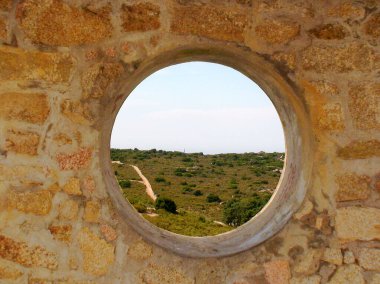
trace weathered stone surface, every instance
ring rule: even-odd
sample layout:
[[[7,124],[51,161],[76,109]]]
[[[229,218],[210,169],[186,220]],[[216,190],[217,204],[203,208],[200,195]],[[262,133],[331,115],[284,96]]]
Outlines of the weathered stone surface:
[[[273,54],[271,57],[273,60],[279,63],[284,65],[291,70],[295,70],[296,66],[296,57],[294,53],[285,53],[280,52]]]
[[[14,1],[11,0],[0,0],[0,10],[2,10],[6,11],[10,10],[12,6],[12,2]]]
[[[7,260],[15,262],[27,267],[42,267],[47,268],[53,270],[57,269],[58,265],[57,261],[56,254],[48,251],[42,247],[38,246],[29,246],[24,242],[17,241],[3,235],[0,235],[0,257],[1,257]]]
[[[289,280],[291,277],[289,262],[288,260],[274,260],[264,264],[265,274],[265,278],[269,284],[282,284],[289,283]]]
[[[319,114],[318,123],[320,128],[324,130],[341,130],[345,129],[344,118],[341,104],[337,103],[332,103],[334,104],[327,104],[323,106]]]
[[[313,213],[313,209],[314,207],[312,202],[308,199],[302,204],[302,207],[300,208],[296,214],[294,214],[294,218],[301,221],[308,217],[309,215]]]
[[[122,65],[118,63],[100,63],[92,66],[84,73],[81,80],[83,91],[83,97],[85,98],[90,97],[95,98],[99,98],[105,95],[107,88],[123,73],[124,69]]]
[[[275,19],[273,20],[267,20],[262,23],[258,24],[255,28],[255,32],[258,37],[263,39],[266,42],[270,44],[277,44],[286,43],[292,40],[298,36],[300,31],[300,25],[294,21],[288,20],[283,20]]]
[[[377,39],[380,37],[380,13],[375,13],[377,14],[373,14],[365,24],[364,29],[366,34],[371,36]]]
[[[346,36],[348,32],[347,31],[341,24],[334,23],[332,24],[328,24],[320,25],[310,30],[309,33],[315,37],[319,39],[329,40],[338,39],[344,39]]]
[[[352,251],[347,251],[344,253],[344,257],[343,260],[345,264],[354,264],[355,262],[355,257]]]
[[[349,265],[344,265],[339,267],[336,272],[328,283],[331,284],[356,283],[354,284],[365,284],[365,282],[364,277],[363,277],[361,268],[356,265],[353,264]]]
[[[354,121],[355,126],[359,129],[380,129],[380,84],[362,84],[364,85],[355,86],[350,89],[349,94],[349,109]]]
[[[77,218],[78,213],[79,209],[79,205],[78,202],[71,199],[68,199],[59,205],[59,218],[63,220],[73,220]]]
[[[347,207],[345,208],[341,208],[337,210],[335,222],[336,222],[336,233],[338,238],[343,242],[347,242],[359,240],[365,241],[376,240],[380,240],[380,209],[373,208]]]
[[[109,242],[116,240],[118,236],[117,237],[117,232],[112,227],[107,224],[101,224],[100,229],[101,232],[104,238]]]
[[[354,71],[368,71],[371,69],[373,58],[373,50],[367,46],[356,43],[352,43],[341,47],[313,46],[307,48],[302,54],[302,65],[305,70],[311,70],[320,73],[328,72],[343,73]]]
[[[100,216],[101,204],[96,200],[92,200],[87,202],[86,203],[83,217],[86,222],[93,223],[98,223],[100,220]]]
[[[370,189],[371,177],[364,175],[350,174],[340,175],[337,179],[338,189],[336,196],[336,200],[339,201],[364,200],[367,199],[370,193]]]
[[[9,151],[15,152],[21,154],[25,154],[33,156],[37,155],[38,151],[38,147],[40,139],[40,135],[37,133],[28,131],[12,130],[7,130],[5,149]]]
[[[3,260],[0,260],[0,280],[6,279],[9,280],[15,280],[19,278],[23,273],[18,269],[7,263]]]
[[[318,80],[320,81],[315,81],[311,82],[311,84],[316,90],[320,95],[331,96],[337,95],[339,92],[338,86],[335,84],[334,83],[323,80]]]
[[[108,17],[91,11],[67,5],[63,1],[59,0],[48,1],[26,0],[17,5],[17,18],[20,26],[26,36],[34,42],[54,46],[70,46],[94,43],[104,40],[112,35],[112,26]]]
[[[341,250],[342,249],[326,248],[323,253],[322,258],[323,261],[331,263],[337,265],[342,265],[343,261],[343,258]]]
[[[212,39],[240,42],[244,42],[244,32],[248,25],[248,18],[244,10],[226,9],[222,7],[215,6],[199,5],[190,4],[188,5],[177,5],[174,9],[174,17],[171,24],[171,31],[178,34],[187,35],[194,35],[206,37]]]
[[[139,284],[148,283],[160,283],[175,284],[179,283],[184,284],[194,284],[194,280],[191,279],[179,271],[172,267],[166,266],[159,266],[155,264],[150,264],[139,273]]]
[[[70,225],[50,225],[49,228],[49,230],[55,239],[63,242],[68,243],[71,241],[72,230],[72,226]]]
[[[5,80],[10,80],[23,81],[27,80],[34,81],[43,81],[51,83],[65,83],[69,81],[74,66],[74,62],[72,57],[64,53],[53,53],[30,51],[23,50],[23,49],[0,46],[0,81]]]
[[[131,245],[131,246],[128,251],[128,256],[136,260],[143,260],[147,259],[152,256],[153,250],[152,252],[152,247],[142,240],[140,240]]]
[[[59,166],[61,170],[76,170],[84,168],[88,165],[90,160],[92,156],[92,149],[90,148],[82,148],[77,152],[69,154],[65,154],[61,153],[57,155],[57,159]]]
[[[365,15],[365,10],[361,7],[360,6],[355,4],[350,1],[346,1],[346,2],[341,3],[334,6],[330,8],[327,12],[327,14],[331,17],[341,18],[346,19],[354,19],[363,18]]]
[[[373,157],[380,157],[380,141],[378,140],[370,140],[366,141],[354,141],[348,144],[347,146],[338,148],[337,153],[338,157],[348,160],[355,159],[365,159]]]
[[[94,120],[94,116],[92,112],[88,103],[83,103],[79,101],[76,101],[66,100],[62,102],[61,106],[61,110],[62,114],[70,120],[75,123],[86,125],[90,125],[92,124]]]
[[[160,28],[160,6],[147,2],[144,3],[140,3],[131,5],[123,5],[121,10],[122,26],[124,31],[129,32],[142,32],[150,30],[156,30]]]
[[[364,248],[360,249],[358,257],[359,265],[366,270],[370,270],[379,271],[380,273],[380,249],[370,248]]]
[[[69,181],[65,184],[63,188],[64,192],[65,192],[70,195],[82,195],[82,193],[80,185],[80,181],[78,178],[72,177],[74,178],[70,178]]]
[[[31,93],[27,94],[17,93],[4,93],[0,95],[0,118],[7,120],[16,120],[28,122],[30,123],[41,124],[45,122],[50,112],[50,108],[48,102],[47,96],[43,94]]]
[[[371,280],[367,283],[370,284],[379,284],[380,282],[380,273],[379,273],[372,275]]]
[[[87,273],[97,276],[105,275],[110,267],[113,263],[115,259],[114,250],[114,246],[99,238],[87,228],[83,228],[78,237],[78,242],[80,247],[83,254],[83,270]]]
[[[6,20],[1,18],[0,16],[0,42],[1,40],[6,41],[8,36],[8,30]]]
[[[315,275],[307,277],[293,278],[290,280],[290,284],[320,284],[321,282],[321,276],[317,275]]]
[[[19,192],[11,190],[7,196],[7,204],[9,209],[15,209],[22,212],[27,213],[38,215],[46,215],[50,212],[52,205],[52,201],[53,195],[50,191],[46,190],[42,190],[26,192]]]
[[[318,271],[320,264],[320,260],[322,256],[322,251],[318,249],[309,249],[308,251],[298,258],[293,270],[296,274],[301,275],[311,275]]]

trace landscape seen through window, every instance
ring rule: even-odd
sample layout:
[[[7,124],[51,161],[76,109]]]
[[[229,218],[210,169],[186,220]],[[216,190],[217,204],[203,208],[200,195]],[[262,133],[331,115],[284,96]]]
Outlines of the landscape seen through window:
[[[211,236],[227,232],[247,222],[259,212],[269,200],[277,186],[283,169],[285,154],[283,131],[279,117],[272,103],[259,86],[238,71],[222,65],[202,62],[192,62],[172,66],[162,69],[148,77],[129,95],[119,112],[113,129],[111,143],[111,157],[113,169],[123,195],[133,206],[141,216],[160,228],[179,234],[191,236]]]

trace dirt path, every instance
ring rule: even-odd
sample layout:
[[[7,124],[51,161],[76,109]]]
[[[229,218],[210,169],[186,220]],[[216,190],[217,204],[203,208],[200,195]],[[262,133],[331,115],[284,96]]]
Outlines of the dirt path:
[[[142,179],[142,183],[146,186],[146,192],[149,197],[154,201],[158,198],[157,197],[154,192],[151,185],[148,180],[142,173],[138,167],[134,165],[129,165],[134,168],[134,169],[140,177]]]

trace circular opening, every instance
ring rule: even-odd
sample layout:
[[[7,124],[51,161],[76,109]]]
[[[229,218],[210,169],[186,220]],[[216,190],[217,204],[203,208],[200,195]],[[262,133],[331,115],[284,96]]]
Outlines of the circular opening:
[[[298,90],[292,87],[291,81],[282,76],[273,65],[255,54],[230,47],[207,46],[185,47],[165,52],[144,61],[133,71],[126,72],[115,85],[114,89],[104,101],[103,108],[103,117],[101,121],[100,160],[104,182],[110,197],[121,219],[126,225],[126,235],[130,226],[145,239],[175,253],[189,257],[216,257],[234,254],[248,249],[266,240],[278,232],[298,209],[302,202],[308,188],[312,169],[312,148],[310,126],[305,105],[297,94]],[[142,218],[136,211],[123,197],[115,177],[110,158],[110,142],[112,130],[118,112],[127,96],[145,79],[156,71],[172,65],[193,61],[202,61],[222,64],[236,69],[258,84],[266,93],[277,110],[284,129],[286,149],[286,158],[284,162],[284,169],[277,188],[270,200],[263,209],[249,221],[236,229],[216,236],[198,237],[184,236],[160,229]]]
[[[123,195],[144,218],[156,226],[174,233],[190,236],[211,236],[228,232],[245,223],[257,214],[267,203],[276,189],[283,168],[285,153],[284,137],[280,119],[273,105],[262,89],[246,76],[229,67],[219,64],[200,62],[192,62],[175,65],[159,70],[142,81],[128,97],[119,111],[112,131],[111,148],[112,165]]]

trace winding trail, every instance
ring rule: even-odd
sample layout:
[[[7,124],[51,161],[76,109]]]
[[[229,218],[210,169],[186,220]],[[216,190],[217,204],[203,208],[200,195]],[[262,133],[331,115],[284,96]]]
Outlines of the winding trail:
[[[151,185],[148,180],[142,173],[140,169],[137,166],[133,165],[129,165],[134,168],[134,169],[140,177],[142,179],[142,183],[146,186],[146,192],[149,197],[154,201],[156,201],[157,197],[154,192]]]

